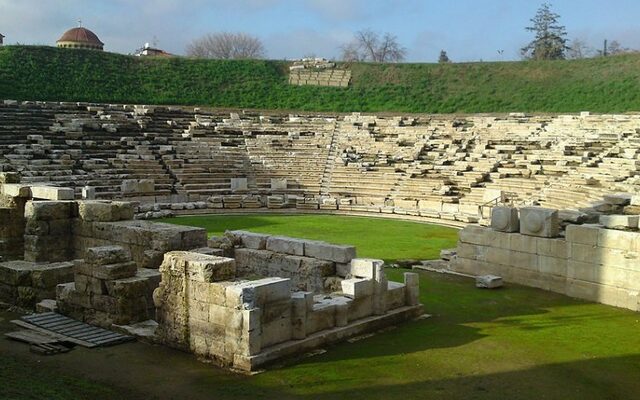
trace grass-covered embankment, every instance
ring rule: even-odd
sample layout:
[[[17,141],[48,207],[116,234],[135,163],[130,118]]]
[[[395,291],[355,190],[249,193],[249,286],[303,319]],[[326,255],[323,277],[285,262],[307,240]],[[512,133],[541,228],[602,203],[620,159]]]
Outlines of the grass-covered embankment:
[[[634,54],[570,61],[485,62],[450,64],[382,64],[357,63],[349,66],[352,71],[352,85],[347,89],[305,86],[292,86],[287,83],[287,63],[280,61],[250,60],[239,61],[197,60],[183,58],[161,59],[147,59],[111,53],[35,46],[0,46],[0,99],[192,105],[222,107],[344,112],[364,111],[377,112],[451,113],[542,112],[576,112],[584,110],[595,112],[623,112],[640,110],[640,92],[636,89],[640,83],[640,55]]]

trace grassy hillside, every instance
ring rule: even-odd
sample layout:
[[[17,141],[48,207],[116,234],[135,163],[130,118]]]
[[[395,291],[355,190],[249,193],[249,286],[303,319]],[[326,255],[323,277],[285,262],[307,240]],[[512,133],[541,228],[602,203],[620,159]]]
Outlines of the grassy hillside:
[[[0,48],[0,98],[9,99],[195,105],[222,107],[351,112],[356,111],[383,111],[429,113],[523,112],[574,112],[585,110],[596,112],[623,112],[640,110],[640,55],[630,55],[574,61],[441,64],[352,64],[352,86],[347,89],[316,87],[295,87],[287,84],[287,64],[279,61],[216,61],[183,59],[143,59],[111,53],[29,46],[6,46]]]

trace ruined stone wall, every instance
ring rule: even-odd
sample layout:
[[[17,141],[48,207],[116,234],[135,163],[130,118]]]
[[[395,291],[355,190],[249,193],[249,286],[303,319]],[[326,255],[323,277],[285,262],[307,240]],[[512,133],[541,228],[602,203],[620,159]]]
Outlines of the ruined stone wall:
[[[0,104],[0,113],[10,126],[15,145],[0,145],[0,169],[21,172],[26,182],[41,182],[75,188],[76,197],[82,196],[83,187],[88,198],[129,199],[158,205],[141,207],[138,214],[149,218],[166,213],[208,209],[296,208],[306,210],[382,213],[472,222],[483,216],[478,207],[499,197],[514,203],[537,203],[551,207],[576,209],[593,207],[606,192],[638,193],[640,115],[529,115],[517,113],[506,115],[435,116],[427,115],[379,116],[356,113],[349,115],[284,115],[276,113],[234,113],[181,108],[61,103],[16,103]]]
[[[171,252],[166,254],[160,269],[162,280],[154,295],[159,326],[157,335],[163,343],[194,353],[223,365],[247,371],[281,357],[313,348],[419,315],[423,311],[418,299],[418,282],[416,274],[406,273],[404,284],[387,282],[381,260],[352,259],[350,264],[349,277],[341,281],[341,291],[316,295],[308,291],[300,291],[293,287],[291,279],[274,276],[257,279],[248,279],[239,274],[234,259],[187,252]]]
[[[621,220],[636,219],[636,228],[632,230],[611,229],[599,224],[568,225],[564,233],[547,231],[547,238],[517,226],[510,232],[498,231],[490,227],[468,226],[460,231],[456,258],[450,263],[453,271],[476,275],[491,274],[501,276],[506,281],[544,289],[574,297],[638,311],[640,310],[640,265],[639,260],[640,233],[637,229],[637,216],[620,216]],[[612,217],[602,216],[603,221]]]

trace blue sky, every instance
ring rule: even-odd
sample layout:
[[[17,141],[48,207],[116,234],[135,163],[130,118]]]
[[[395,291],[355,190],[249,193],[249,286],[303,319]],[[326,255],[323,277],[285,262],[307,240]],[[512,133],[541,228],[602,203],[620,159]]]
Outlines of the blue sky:
[[[351,39],[353,32],[366,28],[394,34],[407,49],[407,60],[415,62],[435,62],[441,49],[446,50],[453,61],[519,60],[519,49],[532,38],[524,28],[543,1],[521,0],[368,0],[107,0],[0,0],[0,32],[6,36],[5,43],[42,44],[54,45],[57,38],[67,29],[76,25],[79,18],[100,37],[108,51],[130,53],[146,42],[157,41],[159,47],[177,54],[183,54],[186,46],[191,40],[208,32],[225,31],[247,32],[260,38],[265,45],[268,57],[273,59],[296,58],[311,54],[331,58],[339,55],[339,46]],[[617,40],[625,47],[640,48],[640,0],[557,0],[551,2],[554,10],[561,15],[561,21],[567,28],[569,38],[578,38],[599,49],[604,39]],[[504,50],[501,57],[497,50]]]

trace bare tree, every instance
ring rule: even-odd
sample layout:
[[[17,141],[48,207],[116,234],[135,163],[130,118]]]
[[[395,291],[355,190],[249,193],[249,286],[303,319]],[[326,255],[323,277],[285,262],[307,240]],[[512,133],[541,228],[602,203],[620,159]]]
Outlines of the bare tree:
[[[379,62],[383,63],[388,62],[398,62],[404,60],[406,53],[406,49],[399,44],[396,36],[389,33],[382,35],[369,29],[355,32],[353,41],[341,46],[342,58],[345,61],[364,61]]]
[[[571,42],[568,49],[566,54],[568,59],[580,59],[589,58],[595,56],[596,52],[594,48],[588,45],[585,40],[578,38],[574,38]]]
[[[608,44],[607,49],[607,55],[615,55],[635,52],[636,50],[622,46],[622,44],[616,40],[613,40]]]
[[[186,50],[187,56],[199,58],[224,59],[257,59],[265,57],[265,50],[263,44],[258,38],[245,33],[236,33],[222,32],[204,35],[203,37],[194,40],[188,45]]]

